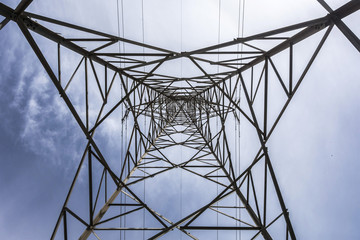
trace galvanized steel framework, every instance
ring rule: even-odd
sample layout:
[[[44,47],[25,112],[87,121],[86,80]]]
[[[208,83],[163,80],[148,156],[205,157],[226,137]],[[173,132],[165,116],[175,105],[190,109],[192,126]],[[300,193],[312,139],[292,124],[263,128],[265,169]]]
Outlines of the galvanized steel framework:
[[[282,116],[334,26],[338,27],[356,49],[360,52],[360,40],[341,20],[360,9],[360,1],[351,1],[334,11],[322,0],[317,1],[330,13],[323,17],[274,30],[242,38],[189,52],[176,52],[123,38],[24,11],[32,1],[23,0],[15,10],[0,2],[0,14],[6,18],[1,24],[1,29],[10,21],[16,22],[79,125],[88,141],[73,181],[55,226],[51,239],[63,238],[68,240],[68,222],[70,217],[83,224],[83,232],[77,233],[80,239],[86,239],[91,236],[100,239],[103,231],[150,231],[150,239],[157,239],[175,229],[183,232],[185,237],[195,239],[202,238],[202,232],[213,230],[251,232],[250,238],[273,239],[270,229],[273,224],[280,221],[284,224],[283,239],[297,239],[267,150],[267,143]],[[174,169],[180,169],[196,175],[218,186],[218,194],[206,204],[190,214],[175,221],[170,220],[149,205],[143,197],[133,191],[133,187],[161,174],[167,173]],[[95,132],[120,108],[127,109],[119,121],[130,118],[133,124],[126,150],[120,161],[121,168],[118,172],[111,167],[94,139]],[[229,116],[234,116],[235,122],[242,118],[256,130],[260,148],[247,167],[238,172],[234,167],[237,163],[228,137],[230,120]],[[295,78],[293,72],[294,45],[318,33],[323,35],[299,78]],[[88,218],[80,217],[75,209],[71,209],[68,204],[81,169],[87,169],[88,193]],[[197,76],[182,78],[175,75],[160,74],[157,70],[167,63],[182,58],[189,60],[201,73]],[[57,73],[52,68],[30,32],[34,33],[57,43]],[[274,75],[285,100],[275,119],[269,120],[269,105],[276,96],[269,96],[269,73]],[[79,73],[83,69],[83,80],[84,106],[78,110],[71,102],[68,89]],[[144,210],[156,223],[158,227],[119,225],[119,219]],[[63,79],[61,69],[62,64],[61,51],[67,49],[82,57],[76,65],[70,79]],[[177,164],[162,151],[179,145],[194,150],[192,157]],[[236,221],[235,225],[225,221],[215,224],[197,223],[197,219],[209,211]],[[273,59],[278,54],[285,51],[287,55],[287,72],[281,72]],[[274,204],[268,204],[268,194],[275,194],[280,210],[275,218],[267,214]],[[253,170],[259,164],[263,169],[262,188],[255,188]],[[82,37],[73,36],[65,37],[51,30],[46,24],[75,33],[82,32]],[[222,201],[229,196],[236,196],[240,206],[234,206]],[[90,78],[97,90],[97,97],[89,96]],[[88,42],[99,45],[90,51],[81,47]],[[227,212],[228,208],[241,209],[244,213],[240,215]],[[129,50],[121,51],[115,47],[118,43],[127,44]],[[113,208],[122,209],[119,215],[106,215]],[[112,92],[115,84],[121,85],[121,94]],[[186,137],[179,142],[175,137],[177,133]],[[244,98],[240,104],[240,88]],[[221,56],[221,61],[214,60],[214,56]],[[108,194],[111,184],[114,191]],[[102,176],[95,179],[94,174]],[[261,47],[265,43],[268,49]],[[129,199],[125,203],[121,198]],[[114,96],[121,97],[114,101]]]

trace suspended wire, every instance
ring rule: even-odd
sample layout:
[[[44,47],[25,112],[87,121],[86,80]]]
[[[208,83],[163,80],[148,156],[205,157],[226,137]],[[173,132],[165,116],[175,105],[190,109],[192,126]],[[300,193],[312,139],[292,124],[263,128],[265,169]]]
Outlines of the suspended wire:
[[[184,51],[183,50],[183,0],[181,0],[180,3],[180,52]],[[183,178],[182,173],[183,175],[183,170],[184,169],[180,168],[180,219],[182,219],[183,215],[182,216],[183,210],[183,184],[182,182]],[[182,80],[183,74],[183,58],[181,58],[180,61],[180,76]],[[183,162],[182,149],[181,150],[180,152],[181,156],[181,163]],[[182,240],[182,237],[183,233],[179,231],[180,237],[181,240]],[[182,88],[183,86],[183,80],[180,81],[181,87]],[[181,135],[181,142],[183,141],[182,134]],[[182,148],[182,144],[181,146],[180,144],[180,148]]]
[[[235,118],[235,155],[236,157],[235,166],[237,174],[238,177],[240,173],[240,171],[239,173],[240,159],[240,155],[238,152],[238,122]],[[238,21],[237,36],[239,39],[240,35],[240,26],[241,26],[240,22],[241,16],[241,6],[242,0],[238,0],[238,6],[239,4],[238,11]],[[236,195],[236,202],[235,204],[236,208],[235,210],[237,219],[241,219],[240,212],[240,208],[241,202]],[[237,230],[236,231],[236,240],[240,239],[238,237],[239,234],[241,237],[241,232]],[[240,226],[239,225],[239,223],[237,220],[236,222],[236,227]],[[239,44],[237,44],[237,52],[239,51]],[[237,59],[239,58],[238,53],[237,55]],[[241,227],[241,223],[240,221],[240,225]]]
[[[118,37],[120,37],[120,21],[119,6],[119,0],[117,0],[117,24]],[[121,51],[121,43],[122,42],[118,41],[118,48],[120,54]]]
[[[239,117],[238,130],[238,157],[239,161],[238,168],[238,175],[242,174],[241,173],[241,121],[240,114],[239,112]],[[238,93],[239,101],[239,107],[241,103],[241,85],[239,85],[239,95]],[[239,203],[239,209],[238,207],[239,215],[240,220],[241,218],[241,214],[240,201]],[[240,231],[240,240],[242,239],[242,236]],[[242,225],[241,221],[240,223],[240,227]]]
[[[144,19],[145,21],[144,16],[144,0],[141,0],[141,11],[142,27],[142,42],[144,45],[145,41],[145,28]],[[146,48],[142,47],[143,51],[143,53],[145,53],[145,49]],[[145,56],[143,56],[143,61],[145,61]],[[145,65],[144,67],[144,73],[145,71]]]
[[[125,28],[124,13],[124,7],[123,0],[121,0],[121,12],[122,22],[121,20],[122,24],[122,38],[125,38]],[[125,52],[125,42],[122,42],[123,48],[123,52]]]
[[[121,126],[120,145],[120,158],[123,158],[124,156],[124,137],[123,133],[124,127],[124,123],[125,122],[121,121]],[[121,34],[120,27],[120,21],[119,4],[119,0],[116,0],[117,21],[117,29],[118,37],[120,37],[120,32]],[[123,87],[121,83],[120,85],[121,99],[123,96]],[[118,48],[119,54],[121,51],[121,43],[122,42],[118,41]],[[122,103],[121,108],[121,117],[123,116],[124,110],[124,106]],[[122,222],[122,217],[119,218],[119,223],[121,229],[123,223]],[[121,168],[121,164],[125,164],[125,161],[122,161],[122,159],[120,159],[120,170]],[[122,214],[123,211],[122,206],[119,209],[119,214]],[[120,195],[120,203],[122,203],[123,202],[122,195],[121,193]],[[120,237],[120,240],[122,239],[122,232],[120,229],[119,233]],[[121,66],[121,63],[119,63],[119,66]]]
[[[183,50],[183,0],[181,0],[180,3],[180,52],[184,51]],[[181,67],[180,65],[181,70],[180,75],[182,79],[183,75],[183,58],[181,58],[181,64],[180,62]],[[184,81],[181,81],[181,85],[183,82]]]
[[[121,0],[119,5],[119,0],[117,0],[117,10],[118,32],[118,37],[120,37],[124,38],[125,36],[125,31],[124,10],[124,5],[123,0]],[[121,157],[125,157],[124,158],[122,162],[125,165],[126,147],[128,136],[128,132],[127,128],[128,122],[128,118],[125,118],[121,123],[121,138],[120,143],[121,147]],[[124,217],[120,217],[120,228],[122,227],[126,228],[126,214]],[[125,52],[125,43],[121,41],[119,41],[119,53],[124,52]],[[127,200],[125,195],[124,194],[120,194],[120,203],[125,203],[126,205]],[[126,231],[124,231],[120,230],[120,240],[122,239],[126,239]],[[122,83],[120,84],[121,100],[124,96],[124,89],[125,91],[123,84]],[[124,116],[124,113],[126,109],[126,107],[123,103],[121,106],[121,116]],[[126,212],[126,206],[120,206],[120,214],[124,212]],[[120,67],[125,67],[125,63],[119,63]],[[126,76],[126,80],[125,85],[127,85],[128,79]],[[121,25],[120,22],[120,9],[121,11]],[[125,171],[127,171],[127,168],[125,168]]]
[[[220,44],[221,26],[221,0],[219,0],[218,3],[218,44]],[[217,132],[219,131],[219,117],[216,118]],[[219,226],[219,214],[217,211],[216,216],[217,214],[217,218],[216,223],[217,221],[217,226]],[[217,183],[217,197],[219,193],[219,184]],[[219,173],[217,169],[217,182],[219,181]],[[216,233],[217,231],[216,237],[217,235],[217,239],[219,239],[219,232],[217,229]],[[219,63],[220,58],[219,54],[217,56],[217,60]],[[219,65],[217,65],[217,73],[219,73]],[[217,201],[216,206],[218,206],[218,202]],[[219,52],[219,48],[218,51]]]
[[[235,142],[235,146],[237,158],[237,171],[236,169],[238,177],[241,173],[241,130],[240,111],[239,114],[239,119],[240,120],[236,121],[235,127],[237,130],[235,134],[236,137]],[[238,31],[237,36],[239,39],[239,37],[243,38],[244,36],[245,10],[245,0],[239,0],[238,3],[239,3],[238,22]],[[241,202],[237,197],[236,199],[236,207],[237,205],[236,214],[238,219],[241,219]],[[241,84],[239,84],[237,92],[238,103],[240,106],[241,102]],[[240,230],[239,229],[239,235],[237,230],[236,232],[236,239],[242,239],[242,234]],[[239,45],[242,53],[244,45],[241,43],[237,45],[237,51],[239,51]],[[242,224],[243,223],[239,222],[238,221],[236,225],[240,224],[240,228]],[[241,53],[240,58],[242,58],[242,54]],[[239,61],[242,63],[243,59]],[[237,58],[239,58],[238,55]]]
[[[221,27],[221,0],[219,0],[218,9],[218,44],[220,44]],[[219,65],[217,65],[217,71],[219,74]],[[217,56],[218,58],[217,59],[219,63],[219,57],[220,55],[219,54]],[[219,48],[218,51],[219,53]]]
[[[245,0],[242,0],[242,4],[243,2],[242,7],[242,39],[244,35],[244,28],[245,24],[244,26],[245,20]]]
[[[237,146],[237,125],[235,122],[234,126],[234,130],[235,146],[235,174],[236,176],[235,179],[238,175],[238,171],[237,173],[238,167],[237,168],[238,163],[238,159]],[[235,218],[238,219],[238,209],[237,211],[238,203],[238,198],[236,194],[235,197],[235,207],[236,205],[235,212]],[[238,240],[238,232],[236,229],[236,240]],[[238,227],[238,222],[239,221],[235,220],[236,227]],[[234,121],[236,122],[237,120],[234,115]]]
[[[239,171],[240,159],[240,155],[238,152],[238,123],[237,118],[236,120],[234,115],[235,125],[234,123],[235,130],[234,134],[235,138],[235,166],[236,176],[239,176],[240,172]],[[240,30],[241,26],[240,22],[241,16],[241,6],[242,0],[238,0],[238,19],[237,34],[237,38],[241,37],[240,36]],[[236,219],[240,219],[241,219],[240,214],[240,210],[239,206],[241,205],[240,201],[236,195],[235,198],[235,203],[236,209],[235,207]],[[236,230],[236,240],[238,240],[239,232],[240,231]],[[239,225],[239,222],[236,220],[236,227],[240,226]],[[239,51],[239,44],[237,44],[237,52]],[[239,55],[237,53],[237,60],[239,57]],[[241,227],[241,223],[240,221],[240,225]],[[238,61],[237,61],[238,63],[240,62]],[[238,90],[237,93],[238,95]],[[240,235],[241,237],[241,232]]]
[[[116,1],[117,5],[117,23],[118,37],[120,37],[120,23],[119,4],[119,0]],[[121,136],[120,145],[121,145],[120,150],[120,156],[123,157],[123,121],[121,122],[122,126]],[[121,44],[119,40],[118,45],[119,54],[121,52],[121,48],[120,44]],[[123,96],[123,87],[121,83],[121,99]],[[123,116],[124,109],[122,104],[121,111],[121,116]],[[122,162],[121,160],[120,163]]]
[[[128,140],[128,121],[129,121],[127,117],[125,120],[125,140],[127,141],[124,141],[124,147],[125,151],[127,149],[127,145],[126,144]],[[124,218],[124,222],[123,225],[125,229],[126,226],[126,220],[127,216],[125,214]],[[127,88],[128,86],[128,77],[126,77],[126,81],[125,84]],[[125,205],[127,201],[127,200],[126,196],[123,194],[124,200]],[[126,238],[126,231],[123,231],[124,238],[123,239],[125,240]],[[126,210],[126,206],[123,207],[123,212],[127,211]],[[125,51],[125,46],[124,49]]]
[[[239,39],[240,35],[242,39],[244,36],[244,31],[245,13],[245,0],[239,0],[239,5],[238,22],[238,32],[237,36]],[[239,45],[240,45],[241,51],[242,53],[244,45],[241,42],[241,44],[237,44],[237,51],[239,51]],[[241,53],[240,57],[241,59],[243,55]],[[243,60],[239,61],[242,63]],[[237,58],[239,58],[238,56],[237,54]]]
[[[144,0],[142,0],[141,4],[142,3],[141,7],[142,9],[141,8],[142,20],[142,38],[143,44],[145,40],[144,31]]]
[[[142,32],[142,42],[144,45],[145,41],[145,29],[144,6],[144,0],[141,0],[141,14]],[[146,186],[145,171],[143,171],[144,180],[143,181],[143,190],[144,200],[142,201],[146,202]],[[144,129],[146,133],[148,133],[147,128],[147,118],[145,114],[144,117]],[[143,210],[143,228],[145,229],[145,207]],[[145,240],[145,231],[144,229],[143,232],[143,240]],[[145,158],[144,160],[143,158],[143,166],[145,166],[146,162]],[[143,53],[145,53],[145,49],[146,48],[142,47]],[[143,60],[145,63],[145,57],[143,54]],[[143,70],[145,73],[145,67],[144,65]],[[146,98],[145,99],[146,101]]]

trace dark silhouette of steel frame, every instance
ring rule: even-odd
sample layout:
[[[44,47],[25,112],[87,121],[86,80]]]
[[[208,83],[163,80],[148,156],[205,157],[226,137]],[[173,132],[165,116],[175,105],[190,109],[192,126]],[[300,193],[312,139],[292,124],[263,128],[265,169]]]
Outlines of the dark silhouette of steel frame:
[[[72,183],[50,239],[54,239],[62,223],[64,239],[68,239],[68,231],[67,218],[72,217],[84,225],[84,230],[79,239],[85,239],[99,231],[156,231],[150,239],[156,239],[176,228],[191,238],[197,239],[192,230],[256,231],[252,239],[261,235],[264,239],[273,239],[267,228],[283,217],[286,225],[285,239],[296,239],[286,206],[279,187],[266,145],[285,111],[298,89],[335,24],[360,53],[360,40],[341,20],[360,9],[360,1],[351,1],[334,11],[322,0],[317,1],[330,13],[323,17],[223,43],[189,52],[177,52],[149,45],[24,11],[32,1],[22,0],[15,10],[0,2],[0,14],[5,17],[0,26],[0,30],[10,21],[16,22],[74,117],[88,141]],[[149,206],[131,190],[131,186],[176,168],[180,168],[223,187],[218,195],[207,204],[176,222],[171,221]],[[133,123],[127,149],[121,161],[121,170],[118,174],[110,167],[93,137],[97,128],[122,106],[127,110],[123,118],[131,116]],[[230,149],[226,129],[226,123],[231,113],[238,122],[240,115],[256,130],[260,146],[250,165],[239,173],[234,170],[234,159]],[[211,225],[200,226],[193,223],[208,209],[214,212],[235,219],[222,210],[225,206],[216,205],[229,195],[236,195],[253,222],[247,222],[239,218],[235,220],[243,224],[239,226]],[[81,169],[87,160],[89,195],[89,220],[87,221],[76,214],[75,210],[69,208],[68,203]],[[293,78],[293,65],[294,45],[319,32],[324,32],[322,37],[298,80]],[[140,210],[146,211],[160,224],[160,228],[141,227],[101,227],[102,223],[107,223]],[[189,59],[203,75],[185,78],[157,73],[158,68],[170,61],[182,58]],[[73,105],[68,96],[67,90],[81,65],[85,70],[85,113],[81,115]],[[270,70],[275,74],[286,99],[274,122],[270,123],[268,119],[268,106],[271,101],[268,92]],[[57,43],[58,73],[53,71],[30,31]],[[61,48],[66,48],[82,56],[70,79],[66,83],[61,74]],[[162,153],[163,149],[179,145],[196,150],[196,154],[186,161],[176,165]],[[92,101],[88,93],[88,75],[95,77],[101,101],[101,106],[95,121],[91,121],[89,110]],[[66,38],[37,22],[37,21],[54,24],[61,27],[86,33],[90,37],[76,38]],[[268,219],[267,210],[272,207],[267,204],[268,188],[272,182],[281,211],[276,218]],[[288,66],[289,76],[287,82],[281,75],[272,58],[285,50],[289,51]],[[123,96],[104,113],[115,79],[121,82]],[[252,168],[262,161],[264,165],[263,190],[255,189]],[[124,43],[142,48],[144,52],[120,51],[105,51],[118,43]],[[98,183],[98,189],[94,188],[93,163],[100,163],[102,167],[101,179]],[[128,210],[112,218],[102,219],[110,207],[124,207]],[[87,51],[80,45],[85,42],[101,43],[99,47]],[[134,203],[116,203],[115,200],[122,194],[131,199]],[[242,107],[237,92],[241,85],[247,107]],[[227,47],[244,45],[252,50],[227,51]],[[204,66],[220,66],[228,71],[210,72]],[[171,135],[180,133],[188,137],[180,143],[173,139]],[[268,51],[256,46],[257,41],[272,44]],[[116,189],[109,197],[107,192],[109,181],[116,185]],[[142,129],[141,116],[149,120],[148,129]],[[220,129],[217,133],[214,128],[214,119],[220,122]],[[254,72],[255,66],[260,66],[260,77],[256,78]],[[99,206],[100,192],[104,192],[104,205]],[[222,56],[227,60],[213,61],[213,55]],[[103,77],[99,77],[99,65],[104,69]],[[258,98],[261,103],[259,108],[254,107],[254,103]],[[139,170],[145,173],[142,177],[133,175]],[[207,173],[198,173],[199,169],[208,169]],[[245,71],[251,71],[250,77],[245,76]],[[175,86],[182,81],[185,87]],[[262,198],[258,197],[258,191],[262,191]],[[222,175],[213,175],[220,171]],[[185,129],[178,130],[179,125]]]

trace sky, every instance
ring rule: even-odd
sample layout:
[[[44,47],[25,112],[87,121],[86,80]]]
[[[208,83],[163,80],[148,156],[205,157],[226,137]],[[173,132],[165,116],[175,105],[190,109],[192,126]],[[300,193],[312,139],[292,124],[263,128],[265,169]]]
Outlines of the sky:
[[[358,66],[360,62],[360,55],[335,26],[329,37],[272,136],[269,142],[269,153],[298,239],[360,239],[360,207],[359,168],[360,130],[358,123],[360,119],[359,94],[360,87]],[[11,22],[0,31],[0,121],[0,164],[0,238],[5,239],[49,239],[87,141],[15,23]],[[178,51],[188,51],[218,43],[218,1],[195,0],[191,1],[183,0],[183,18],[179,9],[179,1],[144,0],[144,37],[141,28],[141,1],[124,1],[124,34],[126,38],[155,45]],[[280,0],[270,1],[246,1],[244,36],[323,16],[327,13],[316,1],[307,0],[290,3]],[[105,4],[95,1],[84,4],[80,1],[63,1],[55,3],[36,0],[29,6],[28,11],[48,16],[117,35],[116,1],[109,1]],[[238,37],[237,1],[222,1],[221,15],[220,42]],[[119,150],[108,139],[119,139],[121,130],[119,126],[111,122],[99,132],[99,144],[110,151],[109,156],[114,156]],[[301,53],[298,61],[300,65],[320,36],[316,36],[302,45],[297,46]],[[343,20],[356,34],[360,35],[359,19],[360,11]],[[253,144],[246,140],[247,124],[243,124],[242,147],[251,149]],[[79,184],[78,193],[86,192],[85,174],[81,174]],[[36,37],[44,50],[52,49],[55,45]],[[69,63],[65,63],[64,68],[70,70],[78,59],[69,55]],[[335,9],[347,1],[329,1],[329,5]],[[173,217],[178,216],[163,204],[162,211]],[[17,1],[1,1],[14,8]],[[193,189],[182,199],[190,199]],[[151,184],[146,196],[151,199]],[[173,181],[174,185],[179,184],[176,179],[164,178]],[[72,99],[77,104],[81,104],[76,96]],[[54,59],[54,55],[48,54],[49,59]]]

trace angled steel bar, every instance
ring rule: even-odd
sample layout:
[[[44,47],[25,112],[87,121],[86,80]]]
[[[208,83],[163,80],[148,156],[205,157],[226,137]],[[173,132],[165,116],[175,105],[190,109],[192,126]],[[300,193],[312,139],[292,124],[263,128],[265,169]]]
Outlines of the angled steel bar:
[[[285,214],[284,215],[286,222],[288,228],[290,233],[291,238],[294,240],[296,239],[294,231],[288,215],[287,213],[287,209],[285,205],[285,203],[281,194],[280,189],[271,166],[270,160],[268,160],[267,163],[269,167],[269,168],[275,188],[282,210]],[[254,120],[255,124],[258,125],[258,122],[252,105],[250,101],[249,95],[243,78],[240,73],[240,77],[245,94],[247,102]],[[262,149],[265,154],[265,159],[269,159],[266,146],[265,147],[265,142],[263,137],[259,131],[257,131],[257,133]]]
[[[218,162],[220,166],[226,177],[234,188],[236,193],[242,202],[245,206],[246,209],[255,223],[259,229],[261,229],[262,234],[265,239],[272,239],[270,235],[262,224],[260,219],[255,215],[255,213],[249,204],[248,205],[246,199],[244,196],[241,192],[237,187],[234,180],[229,173],[224,167],[221,163],[221,162],[218,156],[211,145],[210,146],[203,134],[203,132],[200,128],[199,129],[195,123],[193,123],[197,128],[197,132],[201,135],[211,152]],[[191,219],[185,226],[189,226],[189,224],[201,215],[201,211],[197,216]],[[234,176],[234,171],[231,164],[231,160],[230,163],[230,169],[233,176]],[[224,127],[225,127],[222,123],[222,133],[225,137],[225,132]],[[226,145],[228,154],[229,154],[228,144],[223,143]],[[205,208],[204,211],[206,210]]]
[[[329,35],[334,25],[330,25],[321,40],[313,54],[310,60],[306,66],[302,74],[298,80],[296,85],[295,85],[294,89],[292,89],[289,95],[288,99],[281,110],[279,114],[268,133],[267,138],[269,138],[280,120],[287,107],[291,101],[294,95],[300,86],[300,85],[305,77],[315,59],[322,47]]]
[[[192,57],[189,57],[190,60],[206,75],[213,84],[214,87],[217,87],[222,94],[227,97],[227,99],[233,103],[234,105],[243,115],[254,127],[256,127],[252,119],[249,117],[247,115],[234,101],[228,94],[224,92],[224,91],[219,85],[219,83],[216,83],[203,69]],[[260,129],[259,131],[261,131]]]
[[[36,43],[22,21],[17,21],[18,25],[34,51],[47,73],[67,105],[74,117],[78,124],[89,141],[94,148],[95,152],[100,156],[101,160],[101,164],[105,165],[104,166],[109,172],[114,181],[114,182],[118,182],[118,180],[116,176],[109,167],[103,157],[101,153],[91,136],[88,132],[86,128],[76,111],[71,102],[62,88],[56,77]]]
[[[120,183],[117,189],[110,197],[105,204],[100,210],[93,220],[93,223],[96,224],[100,221],[110,207],[110,204],[112,204],[123,189],[123,187],[125,187],[129,190],[126,185],[130,178],[134,173],[149,151],[155,144],[155,143],[159,137],[160,137],[164,130],[164,128],[162,128],[158,135],[153,141],[152,143],[139,159],[134,167],[129,172],[125,179],[121,182]],[[91,229],[87,228],[80,237],[79,239],[86,239],[90,236],[91,232]],[[149,212],[153,212],[150,210],[149,208]],[[127,93],[127,90],[124,91]]]
[[[107,113],[104,116],[101,120],[97,122],[89,132],[91,132],[90,133],[96,129],[96,127],[100,125],[112,112],[118,108],[118,106],[124,102],[130,95],[131,94],[143,83],[145,79],[161,65],[165,60],[155,66],[146,76],[131,89],[130,89],[122,99]],[[121,76],[121,73],[118,74]],[[123,86],[125,86],[124,84]]]
[[[37,14],[26,12],[23,14],[28,17],[48,22],[62,26],[74,29],[85,32],[104,37],[110,40],[116,40],[124,42],[142,47],[162,52],[165,52],[170,54],[174,54],[175,52],[166,49],[160,48],[146,44],[123,38],[113,35],[108,34],[98,31],[73,24],[43,16]]]
[[[294,232],[267,149],[266,144],[307,73],[335,24],[356,49],[360,52],[360,40],[341,20],[360,9],[360,1],[351,1],[333,11],[324,0],[317,1],[330,13],[323,17],[250,36],[241,38],[188,52],[177,52],[115,36],[109,34],[31,13],[23,12],[32,0],[24,0],[13,10],[0,2],[0,15],[6,17],[0,25],[0,30],[11,20],[16,22],[86,137],[88,141],[51,237],[53,240],[62,220],[63,221],[64,239],[68,238],[68,221],[70,216],[82,223],[86,228],[79,239],[87,239],[91,234],[100,239],[94,231],[127,230],[143,231],[148,230],[158,231],[149,239],[156,239],[176,228],[194,239],[198,239],[185,230],[255,230],[254,240],[260,233],[266,239],[272,239],[267,229],[282,216],[286,225],[286,238],[297,239]],[[177,167],[225,188],[205,205],[174,223],[151,208],[133,192],[130,186],[167,172]],[[121,121],[130,118],[133,125],[129,142],[122,157],[120,174],[115,174],[106,161],[93,138],[95,131],[116,109],[125,108]],[[260,144],[260,148],[250,165],[241,172],[236,172],[233,165],[236,160],[232,157],[225,126],[230,112],[243,115],[256,131]],[[88,158],[89,206],[89,224],[67,207],[67,205],[87,153]],[[325,29],[325,33],[297,82],[294,81],[293,50],[294,45]],[[147,210],[162,227],[152,228],[145,226],[139,228],[125,227],[96,227],[142,209]],[[85,69],[85,121],[83,121],[71,102],[66,92],[83,61]],[[204,75],[183,78],[156,73],[162,64],[186,56]],[[273,124],[269,122],[271,100],[269,96],[269,68],[272,68],[287,98]],[[228,214],[215,204],[231,194],[236,195],[254,223],[254,226]],[[207,210],[243,223],[247,226],[193,226],[193,222]],[[32,36],[30,30],[56,43],[57,47],[57,77]],[[89,97],[88,68],[88,60],[101,98],[100,110],[93,126],[90,127],[91,97]],[[63,89],[62,47],[66,48],[82,57],[70,78]],[[289,81],[287,87],[271,58],[277,54],[289,48]],[[163,150],[175,146],[183,146],[196,152],[188,159],[180,163],[176,163],[166,157]],[[77,38],[65,38],[35,21],[39,20],[66,28],[87,33],[91,37]],[[268,176],[272,181],[282,212],[274,219],[269,219],[268,188]],[[120,79],[122,97],[102,116],[111,89],[116,77]],[[255,187],[253,176],[253,166],[264,160],[264,175],[262,191]],[[94,202],[93,195],[94,181],[92,163],[95,159],[102,165],[102,174]],[[143,52],[132,51],[116,52],[106,51],[116,43],[124,43],[143,48]],[[116,216],[101,220],[111,206],[135,207]],[[241,86],[244,92],[250,115],[246,114],[236,97],[236,90]],[[98,213],[94,216],[104,179],[105,203]],[[107,173],[116,185],[116,191],[107,198]],[[252,44],[254,39],[273,44],[268,52]],[[221,66],[226,71],[214,73],[201,66],[200,62],[215,66]],[[121,192],[137,203],[113,203]],[[248,46],[250,50],[232,51],[223,48],[241,44]],[[87,51],[79,45],[87,43],[99,43],[100,47]],[[259,80],[254,82],[254,67],[260,65],[262,68]],[[100,79],[94,63],[104,66],[104,79]],[[261,98],[260,111],[255,112],[254,101]],[[243,79],[243,73],[247,70],[251,70],[251,80]],[[210,60],[212,55],[223,55],[223,60],[214,61]],[[215,131],[213,126],[216,119],[221,122],[221,127]],[[185,140],[178,141],[174,136],[176,134],[186,135]],[[297,32],[288,36],[277,36],[291,31]],[[109,85],[108,75],[113,72],[113,77]],[[219,170],[223,170],[221,175],[214,175]],[[145,61],[145,57],[151,57],[152,61]],[[250,196],[255,202],[249,203]],[[181,88],[179,82],[186,83]],[[144,66],[151,66],[147,71]],[[135,174],[136,170],[143,175]],[[263,96],[259,96],[263,89]]]

